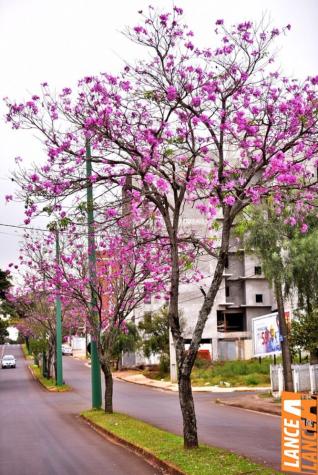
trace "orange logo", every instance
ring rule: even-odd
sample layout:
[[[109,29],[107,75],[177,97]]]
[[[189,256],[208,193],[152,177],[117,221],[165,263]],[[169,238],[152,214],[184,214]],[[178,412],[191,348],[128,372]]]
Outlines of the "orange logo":
[[[282,397],[282,435],[281,442],[282,470],[288,472],[293,472],[305,474],[318,474],[317,463],[317,451],[318,447],[317,426],[317,400],[308,398],[304,393],[283,392]]]

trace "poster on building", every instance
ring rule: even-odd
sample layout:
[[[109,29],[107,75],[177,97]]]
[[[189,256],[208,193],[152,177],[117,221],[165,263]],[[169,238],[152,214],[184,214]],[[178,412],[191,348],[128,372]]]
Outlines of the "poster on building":
[[[281,351],[280,337],[278,317],[277,313],[273,313],[252,319],[252,328],[253,348],[253,352],[254,356],[262,356],[277,353]]]

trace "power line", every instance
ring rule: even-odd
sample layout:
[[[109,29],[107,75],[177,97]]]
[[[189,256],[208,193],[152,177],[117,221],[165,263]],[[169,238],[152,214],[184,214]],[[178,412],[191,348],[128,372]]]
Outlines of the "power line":
[[[19,225],[11,225],[3,223],[0,223],[0,226],[14,228],[28,230],[40,231],[45,232],[51,232],[50,230],[41,228],[37,228],[25,226]]]

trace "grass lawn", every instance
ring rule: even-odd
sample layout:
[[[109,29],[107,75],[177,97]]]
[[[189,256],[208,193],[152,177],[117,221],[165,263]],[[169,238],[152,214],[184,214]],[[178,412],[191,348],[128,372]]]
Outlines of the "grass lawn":
[[[227,361],[219,361],[214,363],[210,363],[200,360],[196,364],[192,373],[192,381],[194,386],[215,385],[224,385],[224,382],[228,383],[232,386],[263,386],[270,385],[270,364],[273,362],[271,358],[263,358],[261,365],[257,359],[251,360]]]
[[[62,392],[70,391],[71,387],[68,385],[64,384],[61,386],[56,386],[55,380],[51,378],[52,379],[48,379],[42,376],[41,369],[41,368],[36,365],[31,365],[32,370],[34,375],[39,382],[46,388],[51,391]]]
[[[267,468],[250,461],[243,457],[219,449],[201,445],[199,449],[191,450],[184,450],[183,445],[183,438],[157,428],[126,415],[117,413],[113,414],[106,414],[101,410],[91,410],[83,413],[82,415],[99,426],[109,431],[119,437],[151,453],[161,460],[170,463],[177,467],[186,474],[193,475],[232,475],[255,474],[272,475],[280,473],[272,469]]]
[[[231,387],[242,386],[249,386],[253,387],[262,386],[270,386],[270,366],[273,362],[271,358],[263,358],[261,365],[257,359],[247,360],[224,361],[210,362],[203,360],[196,360],[192,373],[192,386],[203,386],[214,385],[227,386],[227,382]],[[162,375],[157,370],[146,370],[142,373],[147,377],[158,380],[163,379],[169,381],[169,374]]]

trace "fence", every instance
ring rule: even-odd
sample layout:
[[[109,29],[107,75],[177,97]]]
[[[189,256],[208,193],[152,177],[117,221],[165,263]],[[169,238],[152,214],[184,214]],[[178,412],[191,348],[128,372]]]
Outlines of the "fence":
[[[309,391],[312,393],[318,392],[318,365],[302,364],[304,365],[292,365],[292,372],[294,387],[294,392]],[[271,385],[272,393],[279,397],[284,389],[284,385],[283,368],[281,364],[277,365],[271,365],[270,368]]]

